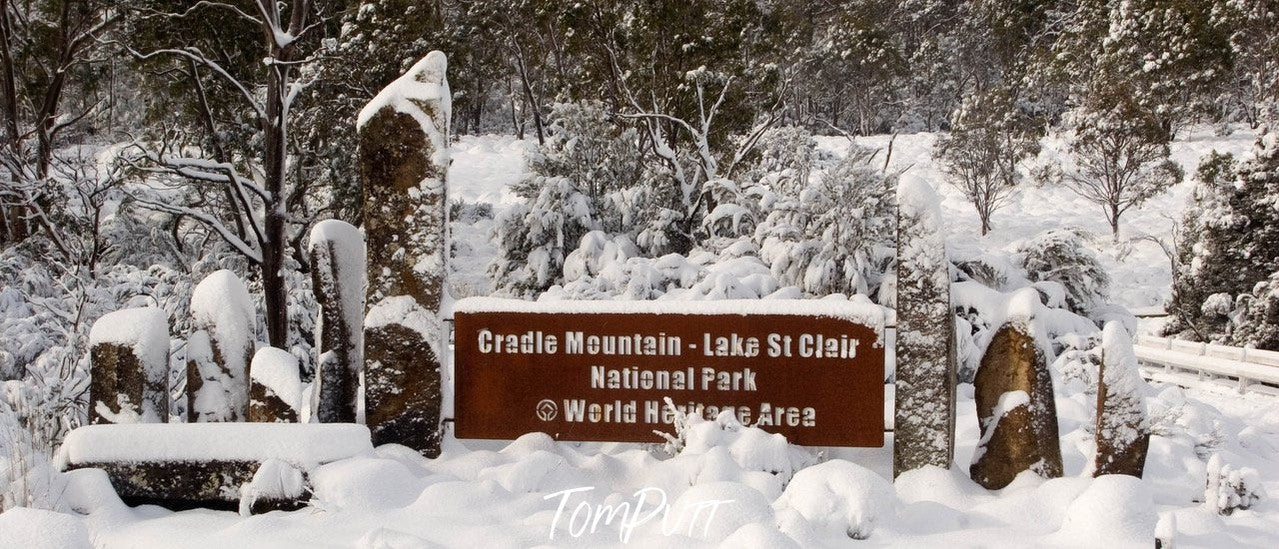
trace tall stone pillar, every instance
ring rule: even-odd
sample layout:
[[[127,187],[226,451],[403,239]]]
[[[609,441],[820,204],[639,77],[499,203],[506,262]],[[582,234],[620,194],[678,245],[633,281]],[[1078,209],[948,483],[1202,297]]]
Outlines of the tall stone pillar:
[[[319,352],[316,381],[313,393],[315,415],[319,422],[356,422],[360,371],[363,367],[363,322],[365,298],[366,258],[363,236],[357,228],[343,221],[330,219],[317,223],[311,232],[309,242],[314,290],[321,307],[321,320],[319,328]]]
[[[896,320],[897,325],[896,348],[894,452],[894,475],[928,465],[950,468],[954,452],[956,366],[954,314],[950,302],[950,281],[939,199],[927,182],[912,178],[901,181],[898,188],[898,238]]]
[[[438,313],[442,302],[448,253],[446,173],[449,163],[447,146],[451,111],[445,55],[435,50],[414,65],[411,70],[381,91],[361,112],[358,119],[360,169],[364,186],[364,215],[368,260],[368,310],[365,323],[365,417],[375,444],[400,443],[433,458],[439,454],[441,399],[441,370],[445,358],[447,333]]]

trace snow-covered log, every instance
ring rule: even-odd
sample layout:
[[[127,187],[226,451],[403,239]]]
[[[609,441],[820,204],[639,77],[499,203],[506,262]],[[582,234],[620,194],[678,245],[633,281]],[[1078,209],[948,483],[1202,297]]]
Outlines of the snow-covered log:
[[[315,415],[320,422],[355,422],[360,371],[363,367],[363,320],[365,297],[366,260],[363,236],[357,228],[341,220],[325,220],[316,224],[310,233],[309,247],[312,263],[313,288],[321,307],[319,334],[319,356],[313,394]]]
[[[204,508],[230,510],[245,508],[255,513],[276,509],[294,510],[305,505],[306,475],[321,465],[373,452],[367,428],[357,424],[297,425],[221,422],[190,424],[93,425],[71,431],[55,459],[58,468],[65,471],[90,468],[102,470],[117,494],[129,505],[155,504],[174,509]]]
[[[1009,303],[1005,322],[991,339],[974,380],[976,408],[981,434],[970,469],[972,480],[989,489],[1000,489],[1006,486],[1021,472],[1029,470],[1045,478],[1062,477],[1063,469],[1053,384],[1048,364],[1052,361],[1051,347],[1036,330],[1035,314],[1042,306],[1038,292],[1031,287],[1018,292]]]
[[[1144,469],[1150,436],[1143,395],[1145,381],[1141,379],[1131,337],[1120,322],[1112,321],[1105,324],[1102,336],[1103,359],[1100,368],[1096,409],[1096,452],[1094,458],[1094,477],[1106,474],[1124,474],[1141,478]]]
[[[90,353],[91,357],[89,422],[93,424],[110,423],[154,423],[167,421],[169,404],[167,389],[169,347],[168,318],[162,309],[150,307],[119,310],[102,316],[94,325],[90,333]]]
[[[270,347],[263,347],[254,355],[250,369],[251,378],[249,412],[248,417],[250,422],[268,422],[295,423],[299,421],[302,397],[302,387],[299,377],[298,359],[286,351]]]
[[[448,142],[451,97],[446,76],[447,61],[443,53],[433,50],[408,72],[382,90],[358,115],[360,171],[364,184],[364,220],[367,239],[369,316],[380,322],[366,321],[365,351],[366,420],[376,444],[401,443],[432,457],[439,453],[440,378],[445,334],[438,316],[444,292],[447,255],[447,198],[445,177],[449,163]],[[411,310],[414,317],[424,315],[432,320],[409,327],[397,314]]]
[[[228,270],[220,270],[209,275],[193,291],[191,301],[192,329],[187,348],[187,396],[188,422],[244,421],[247,416],[249,394],[248,369],[253,353],[256,336],[255,311],[247,288],[235,274]]]
[[[939,198],[925,180],[903,177],[898,190],[899,213],[898,218],[896,385],[896,402],[894,444],[894,475],[928,465],[950,468],[954,453],[956,360],[954,315],[951,308],[950,283]]]

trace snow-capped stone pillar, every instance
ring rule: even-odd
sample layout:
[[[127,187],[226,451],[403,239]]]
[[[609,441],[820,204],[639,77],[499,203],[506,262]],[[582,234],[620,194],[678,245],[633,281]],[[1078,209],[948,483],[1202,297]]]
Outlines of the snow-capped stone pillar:
[[[206,277],[193,291],[191,301],[192,329],[187,348],[187,397],[188,422],[242,422],[247,418],[249,395],[248,367],[254,352],[255,332],[255,311],[247,288],[235,274],[228,270],[219,270]]]
[[[894,475],[928,465],[950,468],[954,452],[956,365],[954,315],[950,301],[950,282],[939,199],[928,183],[919,179],[903,179],[898,188],[898,238],[896,316],[897,329],[896,342],[894,453]]]
[[[315,415],[319,422],[355,422],[360,372],[363,367],[363,322],[365,297],[366,258],[363,236],[357,228],[341,220],[325,220],[316,224],[310,233],[309,244],[314,292],[321,306],[321,320],[319,328],[319,354],[315,387],[312,391]]]
[[[249,412],[248,417],[250,422],[279,423],[295,423],[299,421],[302,387],[299,376],[299,364],[297,358],[286,351],[271,347],[263,347],[254,355],[250,369],[251,378]]]
[[[102,316],[94,325],[90,333],[90,378],[88,415],[90,424],[119,423],[160,423],[168,421],[168,376],[169,344],[168,319],[163,310],[151,307],[118,310]]]
[[[439,315],[444,293],[447,254],[447,217],[446,174],[449,163],[447,151],[451,102],[444,54],[434,50],[398,79],[385,88],[362,110],[358,118],[360,168],[364,186],[364,216],[368,259],[368,312],[365,325],[365,418],[375,444],[400,443],[431,457],[439,454],[441,398],[440,383],[447,335]]]
[[[1033,331],[1035,311],[1042,306],[1037,290],[1025,288],[1010,300],[1007,320],[995,334],[982,359],[974,381],[976,406],[981,434],[970,470],[971,479],[989,489],[1000,489],[1006,486],[1021,472],[1029,470],[1045,478],[1062,477],[1063,471],[1053,385],[1048,366],[1051,360],[1049,344],[1039,339]]]
[[[1146,384],[1140,376],[1131,338],[1121,323],[1110,320],[1103,329],[1102,356],[1097,394],[1096,421],[1096,453],[1094,457],[1094,477],[1106,474],[1124,474],[1140,478],[1143,473],[1150,437],[1142,390]]]

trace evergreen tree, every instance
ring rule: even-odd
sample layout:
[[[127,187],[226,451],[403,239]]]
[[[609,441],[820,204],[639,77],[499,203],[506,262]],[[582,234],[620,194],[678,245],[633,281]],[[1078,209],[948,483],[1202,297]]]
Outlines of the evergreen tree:
[[[1178,244],[1178,263],[1173,282],[1173,295],[1168,307],[1173,320],[1165,331],[1194,339],[1279,349],[1279,338],[1274,334],[1279,322],[1274,305],[1275,272],[1279,272],[1279,196],[1279,147],[1272,132],[1259,138],[1251,159],[1238,164],[1228,155],[1211,155],[1199,168],[1195,190],[1185,214],[1182,231],[1186,238]]]

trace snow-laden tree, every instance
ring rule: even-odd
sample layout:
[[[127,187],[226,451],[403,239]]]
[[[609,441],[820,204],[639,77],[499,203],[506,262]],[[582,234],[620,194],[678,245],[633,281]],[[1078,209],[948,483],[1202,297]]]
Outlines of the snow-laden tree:
[[[1023,242],[1018,246],[1014,259],[1015,264],[1025,270],[1027,278],[1032,282],[1051,281],[1060,283],[1066,292],[1065,301],[1070,310],[1078,314],[1085,315],[1095,307],[1105,303],[1109,295],[1110,277],[1095,253],[1086,244],[1091,235],[1075,229],[1052,229]]]
[[[292,170],[289,152],[293,102],[308,83],[298,78],[300,67],[315,61],[315,37],[324,22],[312,0],[293,0],[287,3],[255,0],[250,7],[224,2],[201,2],[188,6],[170,6],[158,1],[135,5],[131,24],[151,30],[178,22],[195,27],[203,32],[134,39],[123,47],[140,62],[157,64],[162,70],[189,83],[188,105],[203,122],[211,139],[206,147],[189,147],[176,138],[183,134],[162,129],[157,139],[136,141],[128,162],[143,174],[171,174],[192,185],[217,189],[224,201],[191,204],[138,195],[138,203],[201,225],[249,261],[257,270],[264,296],[267,335],[272,346],[283,348],[290,346],[288,264],[286,259],[293,250],[301,257],[303,232],[298,225],[307,223],[302,211],[307,180]],[[218,140],[223,136],[219,114],[229,104],[246,117],[248,138],[234,148]],[[249,66],[229,64],[244,57],[227,60],[225,46],[242,53],[244,44],[221,38],[222,30],[259,35],[257,63]]]
[[[1121,215],[1181,181],[1183,173],[1179,165],[1169,158],[1169,134],[1157,114],[1143,106],[1135,95],[1134,84],[1117,78],[1112,80],[1097,76],[1077,106],[1066,114],[1065,124],[1070,131],[1068,145],[1075,167],[1066,173],[1064,180],[1067,187],[1084,199],[1102,208],[1112,231],[1112,238],[1118,242]]]
[[[102,110],[106,99],[91,100],[94,95],[101,95],[101,67],[104,61],[98,47],[105,34],[120,21],[121,12],[111,2],[99,0],[61,0],[41,2],[2,0],[0,4],[0,118],[4,126],[0,133],[0,169],[7,173],[0,180],[0,245],[21,241],[37,230],[44,232],[55,249],[68,259],[75,253],[67,242],[67,230],[51,218],[64,190],[55,180],[55,149],[67,145],[66,134],[88,125],[93,116]]]
[[[1237,345],[1252,345],[1269,349],[1279,349],[1279,320],[1273,292],[1275,273],[1279,272],[1279,210],[1275,209],[1279,185],[1279,146],[1274,133],[1268,133],[1259,138],[1249,158],[1239,163],[1227,155],[1211,155],[1202,162],[1196,176],[1197,183],[1183,218],[1182,239],[1177,244],[1177,266],[1173,282],[1173,293],[1168,309],[1173,318],[1166,331],[1202,341],[1219,341]]]
[[[1231,46],[1234,53],[1229,82],[1227,86],[1226,97],[1229,103],[1251,127],[1257,128],[1264,124],[1279,122],[1279,33],[1274,32],[1279,26],[1279,8],[1273,0],[1227,0],[1226,4],[1230,9]]]
[[[1032,118],[1019,107],[1017,98],[1011,90],[1002,86],[975,93],[965,98],[951,118],[951,132],[939,140],[935,152],[951,181],[973,205],[979,217],[982,236],[990,231],[992,214],[1007,203],[1014,195],[1017,186],[1024,178],[1023,161],[1039,152],[1039,127]]]

